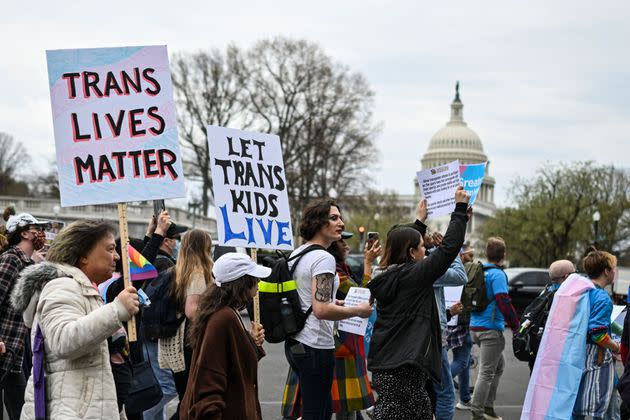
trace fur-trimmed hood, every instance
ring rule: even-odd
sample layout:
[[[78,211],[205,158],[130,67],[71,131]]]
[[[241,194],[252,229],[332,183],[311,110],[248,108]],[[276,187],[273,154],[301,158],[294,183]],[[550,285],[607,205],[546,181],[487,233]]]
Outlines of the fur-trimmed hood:
[[[46,284],[50,281],[59,278],[66,277],[73,278],[82,283],[89,281],[85,275],[79,268],[68,265],[47,262],[44,262],[24,268],[20,273],[10,297],[11,304],[15,310],[24,314],[24,320],[28,327],[31,327],[34,314],[40,294]]]

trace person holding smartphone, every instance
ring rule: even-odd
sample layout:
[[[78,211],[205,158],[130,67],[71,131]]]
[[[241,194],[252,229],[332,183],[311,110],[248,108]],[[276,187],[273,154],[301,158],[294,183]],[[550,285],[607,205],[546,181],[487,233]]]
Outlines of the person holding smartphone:
[[[352,307],[345,307],[341,301],[334,300],[336,291],[339,286],[339,278],[336,273],[335,259],[326,249],[342,238],[344,224],[339,207],[333,200],[321,200],[310,204],[304,210],[299,228],[300,234],[305,243],[293,251],[292,256],[301,253],[313,244],[322,247],[305,254],[293,268],[302,310],[306,313],[310,312],[303,329],[293,337],[285,341],[285,353],[290,366],[298,375],[300,384],[303,420],[322,419],[329,419],[332,414],[331,388],[335,363],[335,343],[333,335],[333,327],[334,321],[357,316],[367,319],[373,311],[368,302]]]

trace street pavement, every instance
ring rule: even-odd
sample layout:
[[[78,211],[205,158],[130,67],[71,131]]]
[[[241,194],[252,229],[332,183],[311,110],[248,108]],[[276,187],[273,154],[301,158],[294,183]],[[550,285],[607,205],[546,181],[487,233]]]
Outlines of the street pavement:
[[[282,394],[287,374],[288,366],[284,353],[284,344],[273,344],[265,343],[264,347],[267,354],[259,363],[259,396],[264,420],[281,419],[280,410]],[[505,420],[516,420],[520,419],[520,414],[529,376],[529,370],[526,363],[515,360],[511,350],[511,332],[506,332],[506,350],[504,354],[506,361],[506,368],[500,383],[495,408],[497,413]],[[470,412],[457,410],[455,420],[470,419]],[[177,400],[171,402],[167,407],[168,418],[176,410]],[[471,380],[473,384],[477,373],[474,368]],[[478,354],[478,347],[473,346],[473,354]],[[5,411],[4,418],[8,418]]]
[[[266,357],[259,362],[259,396],[264,419],[281,419],[280,411],[281,399],[287,373],[288,366],[284,353],[284,348],[282,344],[273,344],[265,343]],[[502,377],[497,395],[497,399],[495,407],[497,413],[505,420],[519,420],[529,377],[529,370],[526,363],[521,362],[514,358],[511,349],[511,332],[506,332],[506,350],[504,354],[506,361],[506,368]],[[455,419],[471,419],[470,412],[457,410]],[[474,385],[477,373],[474,368],[471,380]],[[478,354],[478,347],[473,346],[473,354]]]

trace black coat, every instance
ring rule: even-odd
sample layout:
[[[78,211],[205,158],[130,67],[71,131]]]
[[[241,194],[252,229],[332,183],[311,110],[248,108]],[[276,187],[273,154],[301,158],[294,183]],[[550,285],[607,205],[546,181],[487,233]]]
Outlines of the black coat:
[[[377,318],[372,336],[368,358],[368,369],[372,371],[393,369],[406,365],[422,368],[434,382],[440,383],[441,377],[441,333],[438,311],[433,289],[433,283],[444,274],[460,251],[464,241],[467,219],[465,204],[458,204],[451,216],[451,220],[443,240],[442,245],[421,261],[403,264],[390,268],[373,279],[367,286],[377,301]],[[416,221],[412,226],[422,234],[427,227]]]

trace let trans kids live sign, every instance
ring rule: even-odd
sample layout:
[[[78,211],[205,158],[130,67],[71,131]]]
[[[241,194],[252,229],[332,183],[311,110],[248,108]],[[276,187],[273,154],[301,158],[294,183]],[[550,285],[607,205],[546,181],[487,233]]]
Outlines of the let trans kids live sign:
[[[60,50],[47,51],[48,70],[62,206],[68,206],[185,197],[184,177],[178,139],[176,111],[172,91],[171,77],[166,46]]]
[[[219,245],[271,249],[292,250],[294,245],[285,175],[280,139],[275,135],[251,132],[215,126],[208,126],[207,131],[211,161],[211,169],[216,210]]]

